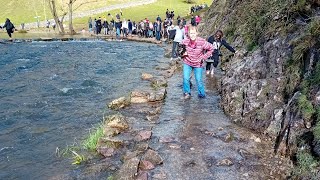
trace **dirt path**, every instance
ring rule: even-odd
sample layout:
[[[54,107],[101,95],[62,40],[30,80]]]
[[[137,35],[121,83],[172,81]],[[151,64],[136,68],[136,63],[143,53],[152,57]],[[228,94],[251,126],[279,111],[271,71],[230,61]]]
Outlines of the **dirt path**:
[[[138,0],[140,1],[136,1],[120,4],[119,4],[108,6],[101,8],[96,9],[83,12],[75,13],[73,15],[73,19],[80,18],[81,18],[98,14],[105,13],[109,11],[122,8],[123,9],[131,7],[139,6],[149,4],[155,3],[158,0]],[[32,22],[34,23],[26,23],[25,26],[27,28],[37,28],[37,22]],[[46,21],[40,21],[40,27],[45,27],[46,25]],[[65,16],[64,21],[68,21],[70,17],[66,16]],[[55,20],[52,19],[48,19],[51,23]]]

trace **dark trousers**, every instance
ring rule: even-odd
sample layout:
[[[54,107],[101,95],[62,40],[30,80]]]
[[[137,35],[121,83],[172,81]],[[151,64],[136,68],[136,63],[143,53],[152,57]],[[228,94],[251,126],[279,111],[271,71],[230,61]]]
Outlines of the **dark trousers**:
[[[7,33],[11,39],[12,36],[11,33],[12,35],[12,30],[10,29],[6,31],[8,32]]]
[[[172,58],[177,58],[177,47],[179,43],[180,42],[177,42],[173,41],[172,55]]]

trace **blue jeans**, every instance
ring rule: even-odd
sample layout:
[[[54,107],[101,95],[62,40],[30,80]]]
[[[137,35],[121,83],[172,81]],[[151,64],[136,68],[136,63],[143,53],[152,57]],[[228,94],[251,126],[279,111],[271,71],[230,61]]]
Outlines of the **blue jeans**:
[[[194,70],[194,74],[195,76],[196,82],[198,89],[198,96],[201,98],[205,97],[205,89],[204,84],[202,80],[203,68],[201,67],[192,67],[186,64],[183,64],[183,92],[191,95],[190,84],[190,77],[192,70]]]
[[[120,37],[120,28],[116,28],[116,38],[119,39]]]
[[[156,31],[156,39],[159,40],[160,40],[161,36],[160,31]]]
[[[173,41],[172,55],[171,57],[173,58],[177,58],[178,57],[177,53],[177,49],[179,42],[177,42]]]

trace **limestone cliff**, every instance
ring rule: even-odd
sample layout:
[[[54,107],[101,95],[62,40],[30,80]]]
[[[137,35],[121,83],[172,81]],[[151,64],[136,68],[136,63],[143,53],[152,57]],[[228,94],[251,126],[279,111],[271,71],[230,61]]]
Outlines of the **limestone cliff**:
[[[225,37],[239,52],[229,59],[225,51],[221,67],[226,71],[220,82],[221,102],[222,108],[236,123],[265,134],[274,139],[275,151],[288,155],[296,155],[302,149],[307,149],[308,152],[320,156],[320,63],[319,59],[320,47],[320,0],[314,0],[226,0],[215,0],[205,15],[204,25],[200,27],[202,35],[209,36],[219,29],[223,30]]]

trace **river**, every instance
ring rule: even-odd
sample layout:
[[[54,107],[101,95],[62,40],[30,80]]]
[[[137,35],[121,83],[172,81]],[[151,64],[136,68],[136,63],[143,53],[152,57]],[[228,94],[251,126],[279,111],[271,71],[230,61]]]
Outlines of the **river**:
[[[163,49],[156,45],[151,44],[127,42],[83,41],[71,41],[67,42],[43,42],[0,44],[0,156],[0,179],[47,179],[56,175],[66,173],[75,168],[71,163],[69,159],[56,157],[56,148],[62,149],[69,145],[79,142],[89,134],[89,129],[102,121],[103,114],[109,111],[106,107],[107,103],[120,96],[126,95],[134,88],[138,86],[145,86],[147,82],[140,81],[141,73],[146,72],[152,72],[158,60],[162,58],[164,53]]]

